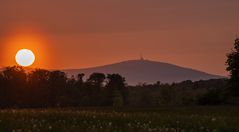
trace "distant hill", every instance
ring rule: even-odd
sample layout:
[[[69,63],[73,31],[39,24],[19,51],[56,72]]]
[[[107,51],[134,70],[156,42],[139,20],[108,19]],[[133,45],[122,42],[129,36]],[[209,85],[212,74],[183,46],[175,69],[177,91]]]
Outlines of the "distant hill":
[[[160,62],[145,60],[128,60],[130,61],[126,61],[118,63],[101,66],[89,68],[81,69],[72,69],[62,70],[68,74],[68,76],[75,75],[75,76],[79,73],[84,73],[88,77],[91,73],[95,72],[106,73],[104,74],[114,73],[118,73],[124,77],[125,77],[128,84],[133,85],[140,83],[154,83],[158,81],[165,83],[180,82],[180,81],[189,80],[196,81],[200,80],[204,80],[220,78],[224,78],[225,77],[210,74],[196,70],[182,67],[171,64]]]

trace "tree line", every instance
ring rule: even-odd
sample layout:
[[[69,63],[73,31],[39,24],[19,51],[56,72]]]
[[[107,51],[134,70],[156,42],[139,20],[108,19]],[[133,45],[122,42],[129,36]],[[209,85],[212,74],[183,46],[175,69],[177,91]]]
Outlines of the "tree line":
[[[125,79],[118,74],[110,74],[106,75],[101,73],[95,73],[91,74],[89,78],[85,81],[83,80],[84,74],[78,74],[77,78],[74,77],[68,78],[64,72],[58,71],[50,71],[42,69],[36,69],[28,73],[24,69],[23,67],[17,66],[7,67],[0,75],[0,107],[45,107],[68,106],[113,106],[126,104],[128,90],[125,84]]]
[[[69,79],[64,72],[58,71],[50,71],[42,69],[35,69],[29,72],[26,72],[23,67],[17,66],[7,67],[0,75],[0,107],[5,108],[17,108],[22,107],[26,108],[41,107],[69,107],[92,106],[98,107],[99,106],[106,106],[121,107],[125,106],[134,107],[156,107],[164,105],[190,105],[221,104],[225,103],[225,96],[224,92],[228,83],[228,79],[216,79],[193,82],[189,80],[177,83],[170,84],[157,82],[153,84],[142,84],[134,86],[128,86],[125,81],[125,78],[118,74],[110,74],[106,75],[102,73],[93,73],[86,79],[84,79],[84,74],[80,73],[77,77],[72,76]]]

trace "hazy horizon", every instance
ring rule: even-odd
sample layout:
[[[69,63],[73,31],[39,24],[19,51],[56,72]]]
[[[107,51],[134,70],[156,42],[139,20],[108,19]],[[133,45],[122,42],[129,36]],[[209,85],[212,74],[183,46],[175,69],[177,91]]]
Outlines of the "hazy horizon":
[[[15,0],[11,1],[2,1],[0,7],[0,67],[17,64],[14,59],[17,50],[24,48],[30,48],[36,55],[36,61],[32,67],[39,67],[49,69],[56,69],[83,68],[99,66],[127,60],[138,59],[141,53],[147,59],[156,61],[165,62],[206,72],[208,73],[227,76],[228,74],[225,70],[226,53],[230,52],[236,37],[239,33],[239,19],[237,16],[239,5],[239,1],[235,0],[224,1],[222,0],[213,0],[209,1],[205,0],[198,1],[194,0],[184,0],[180,1],[174,0],[165,1],[161,0],[151,0],[147,1],[141,0],[135,0],[129,1],[125,0],[119,1],[104,0],[100,1],[94,0],[85,1],[79,0],[70,0],[66,2],[62,0],[55,0],[49,1],[45,0],[39,1],[24,0],[20,1]]]

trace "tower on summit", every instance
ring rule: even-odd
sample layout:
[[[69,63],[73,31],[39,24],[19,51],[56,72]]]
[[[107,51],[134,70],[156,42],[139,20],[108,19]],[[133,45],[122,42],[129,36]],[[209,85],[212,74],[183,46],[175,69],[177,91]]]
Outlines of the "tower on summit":
[[[145,60],[141,52],[140,54],[140,59],[141,61]]]

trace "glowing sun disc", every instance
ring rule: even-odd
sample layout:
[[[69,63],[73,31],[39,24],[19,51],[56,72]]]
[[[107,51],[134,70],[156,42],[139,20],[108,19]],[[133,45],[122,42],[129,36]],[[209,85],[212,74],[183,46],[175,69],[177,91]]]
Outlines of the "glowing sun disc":
[[[26,67],[29,66],[33,64],[35,60],[35,56],[33,52],[31,50],[27,49],[22,49],[18,51],[15,57],[15,59],[18,65]]]

